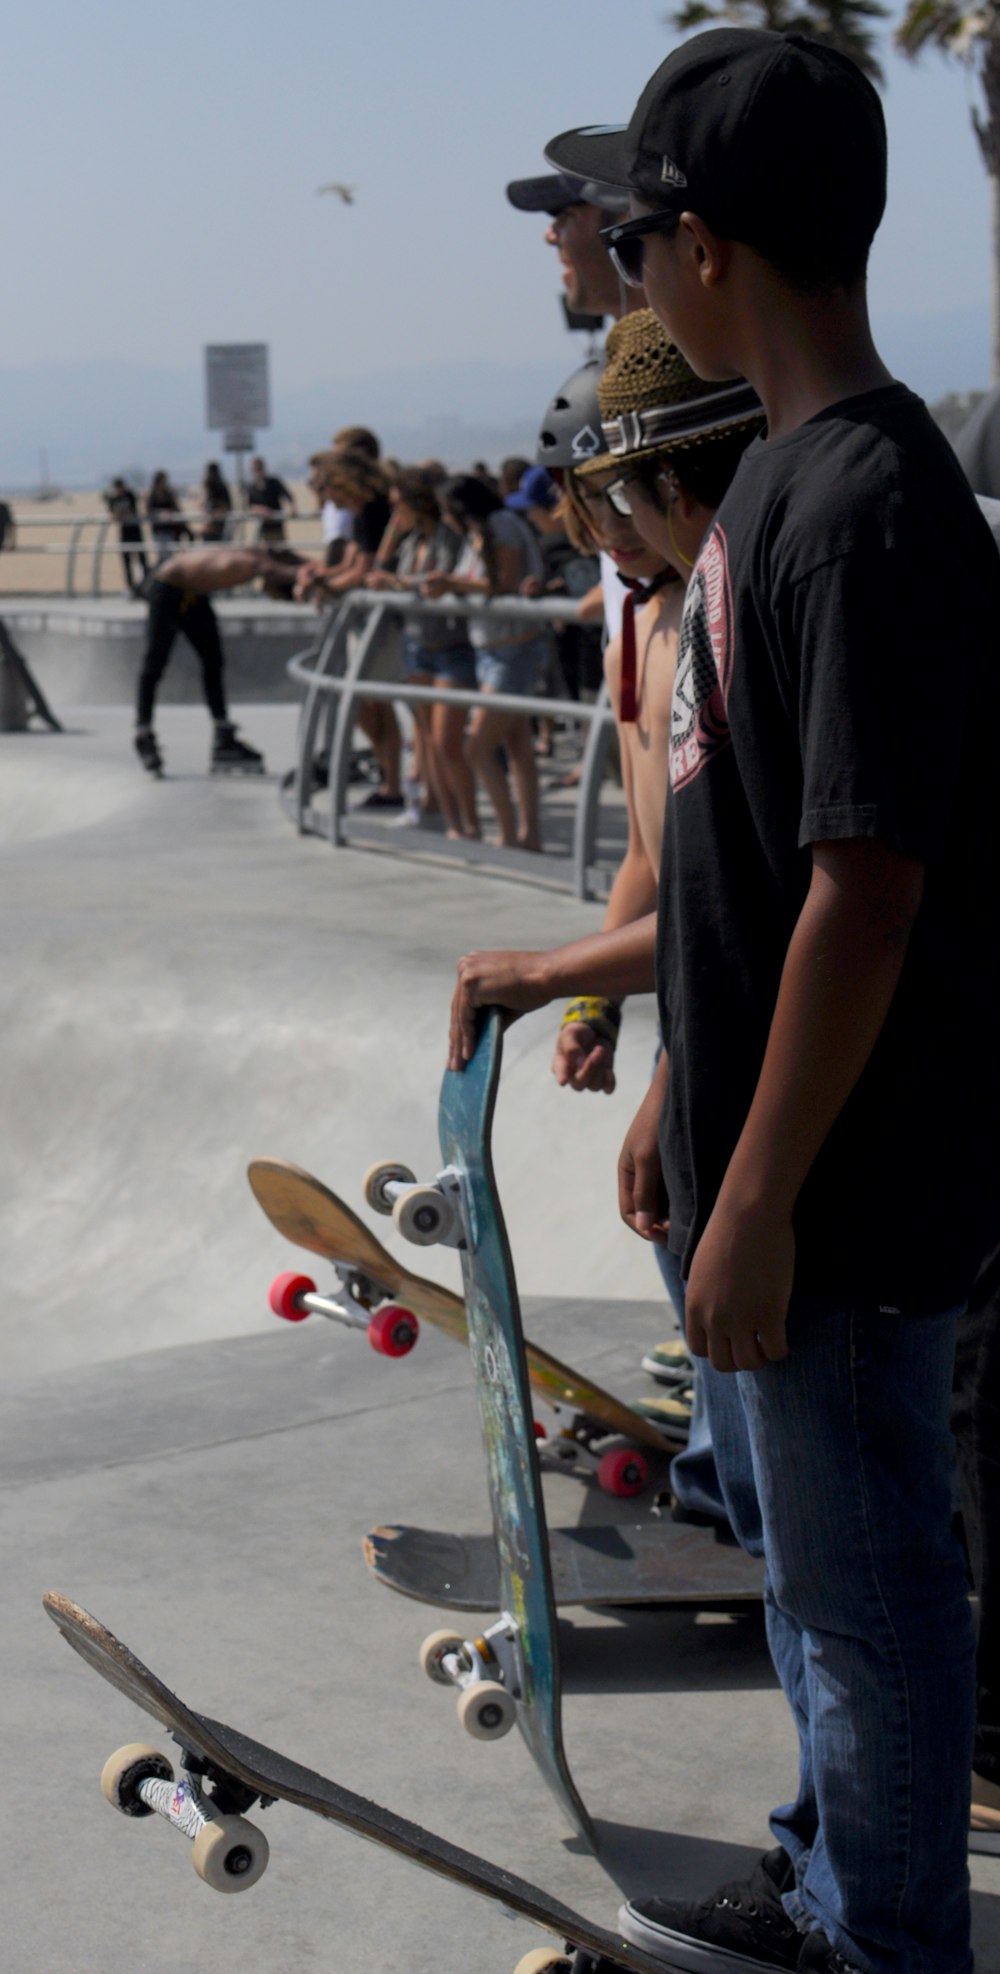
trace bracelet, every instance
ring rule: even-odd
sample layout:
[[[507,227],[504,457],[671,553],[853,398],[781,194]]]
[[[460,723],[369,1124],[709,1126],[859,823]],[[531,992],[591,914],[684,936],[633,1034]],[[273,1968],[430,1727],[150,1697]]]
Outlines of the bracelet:
[[[561,1026],[584,1024],[592,1028],[596,1035],[612,1049],[616,1047],[622,1018],[622,1010],[620,1001],[604,997],[583,995],[574,998],[567,1005],[562,1018]]]

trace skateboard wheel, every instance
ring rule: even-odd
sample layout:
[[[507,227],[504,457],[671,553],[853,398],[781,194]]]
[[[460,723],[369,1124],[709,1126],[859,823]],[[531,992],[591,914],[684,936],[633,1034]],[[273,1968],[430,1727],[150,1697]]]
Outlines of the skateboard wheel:
[[[632,1449],[618,1449],[604,1454],[598,1466],[598,1483],[603,1490],[613,1496],[623,1498],[634,1496],[642,1492],[648,1482],[649,1474],[648,1464],[641,1453]]]
[[[197,1875],[216,1891],[234,1893],[250,1888],[262,1875],[269,1860],[269,1846],[263,1833],[243,1817],[228,1816],[214,1819],[203,1827],[194,1842],[192,1860]]]
[[[368,1326],[368,1337],[373,1349],[382,1354],[395,1358],[408,1354],[418,1340],[419,1324],[415,1315],[403,1306],[387,1303],[373,1314]]]
[[[145,1817],[155,1813],[137,1793],[138,1785],[144,1779],[156,1778],[173,1781],[175,1772],[168,1759],[154,1747],[136,1743],[123,1746],[109,1757],[102,1770],[101,1789],[107,1801],[120,1812],[131,1817]]]
[[[294,1272],[284,1272],[273,1281],[269,1293],[269,1302],[273,1313],[291,1322],[304,1321],[311,1312],[300,1304],[301,1295],[315,1293],[316,1284],[310,1277]]]
[[[422,1671],[435,1683],[450,1684],[450,1679],[441,1662],[444,1654],[463,1650],[464,1641],[461,1636],[447,1630],[438,1630],[428,1636],[420,1647],[419,1660]]]
[[[524,1956],[517,1964],[514,1974],[563,1974],[563,1970],[571,1970],[573,1963],[569,1957],[555,1949],[545,1948],[533,1950]]]
[[[510,1731],[516,1720],[516,1703],[507,1689],[496,1681],[479,1681],[463,1689],[457,1704],[458,1718],[464,1730],[474,1738],[485,1740],[499,1739]]]
[[[408,1166],[395,1162],[382,1162],[369,1167],[364,1176],[363,1192],[366,1203],[372,1210],[387,1216],[393,1212],[393,1200],[385,1191],[387,1183],[415,1184],[415,1175]]]
[[[423,1246],[438,1244],[447,1237],[453,1222],[453,1211],[448,1201],[436,1186],[415,1186],[398,1198],[392,1206],[392,1216],[398,1232],[412,1244]]]

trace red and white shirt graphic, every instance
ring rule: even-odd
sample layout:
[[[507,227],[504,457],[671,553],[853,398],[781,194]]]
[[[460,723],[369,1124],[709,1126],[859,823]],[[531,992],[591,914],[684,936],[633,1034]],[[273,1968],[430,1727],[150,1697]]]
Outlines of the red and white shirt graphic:
[[[729,744],[730,734],[726,710],[734,657],[733,605],[726,537],[716,526],[707,538],[689,581],[680,631],[678,657],[671,712],[670,785],[675,792],[694,780],[706,761]]]

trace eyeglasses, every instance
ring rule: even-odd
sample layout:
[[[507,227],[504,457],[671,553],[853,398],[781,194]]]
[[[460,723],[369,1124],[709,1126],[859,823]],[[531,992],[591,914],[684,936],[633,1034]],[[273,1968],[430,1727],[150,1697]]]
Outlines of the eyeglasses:
[[[623,475],[602,488],[590,487],[586,481],[577,483],[582,487],[584,500],[588,504],[596,507],[606,502],[615,515],[621,518],[631,518],[633,510],[626,490],[636,479],[636,475]]]
[[[671,233],[679,226],[679,216],[673,213],[661,212],[601,228],[600,237],[605,243],[611,260],[622,281],[629,287],[642,288],[643,282],[644,238],[654,232]]]

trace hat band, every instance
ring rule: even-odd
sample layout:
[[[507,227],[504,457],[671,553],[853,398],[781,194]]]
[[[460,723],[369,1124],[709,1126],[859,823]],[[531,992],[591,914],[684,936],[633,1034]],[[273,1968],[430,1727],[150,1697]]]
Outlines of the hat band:
[[[694,437],[708,436],[729,425],[742,422],[762,411],[760,401],[750,385],[742,384],[724,392],[715,392],[680,404],[627,412],[615,418],[602,420],[602,430],[608,451],[616,457]]]

